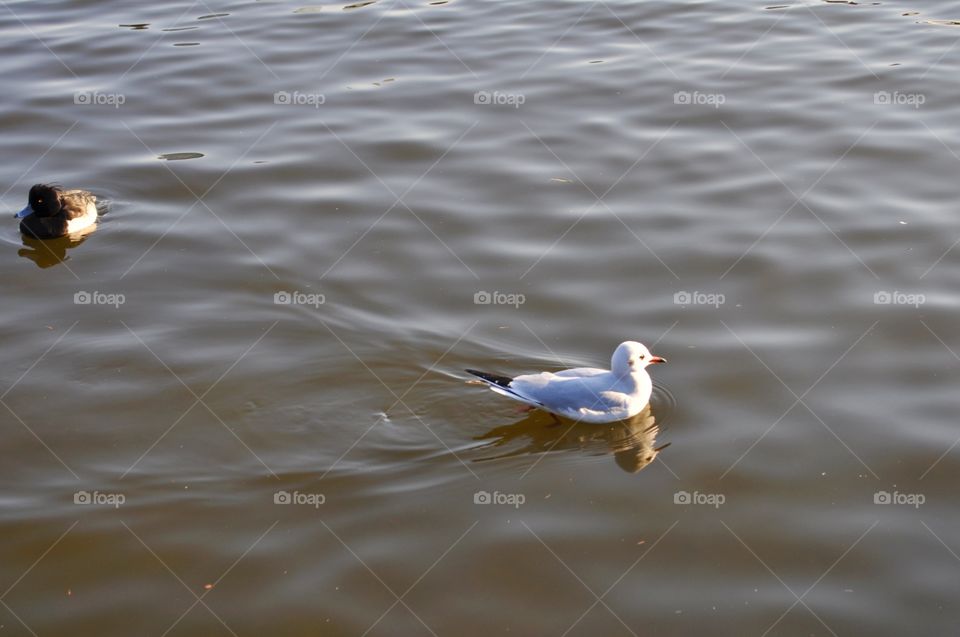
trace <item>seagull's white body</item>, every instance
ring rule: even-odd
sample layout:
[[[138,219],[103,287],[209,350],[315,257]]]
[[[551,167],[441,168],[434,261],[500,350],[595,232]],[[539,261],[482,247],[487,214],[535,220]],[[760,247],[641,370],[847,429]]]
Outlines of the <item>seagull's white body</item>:
[[[628,341],[618,346],[611,359],[611,370],[592,368],[575,368],[554,373],[544,372],[509,378],[472,370],[467,371],[483,380],[493,391],[524,403],[567,418],[589,423],[606,423],[627,419],[639,413],[649,402],[652,390],[652,381],[645,368],[650,364],[665,362],[662,358],[653,355],[640,343]]]

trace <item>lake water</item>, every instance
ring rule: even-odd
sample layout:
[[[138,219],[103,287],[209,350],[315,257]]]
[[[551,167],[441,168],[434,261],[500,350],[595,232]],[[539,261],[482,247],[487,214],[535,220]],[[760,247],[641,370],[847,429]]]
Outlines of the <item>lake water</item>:
[[[47,180],[95,191],[106,211],[96,231],[80,241],[25,242],[10,217],[3,227],[0,520],[0,633],[6,635],[939,635],[956,633],[960,574],[958,425],[960,236],[959,11],[952,3],[735,3],[379,1],[354,5],[176,0],[165,4],[6,1],[0,9],[3,211],[19,211],[31,184]],[[466,366],[507,374],[607,363],[615,345],[638,339],[670,362],[655,368],[652,408],[631,422],[605,426],[559,424],[467,382]]]

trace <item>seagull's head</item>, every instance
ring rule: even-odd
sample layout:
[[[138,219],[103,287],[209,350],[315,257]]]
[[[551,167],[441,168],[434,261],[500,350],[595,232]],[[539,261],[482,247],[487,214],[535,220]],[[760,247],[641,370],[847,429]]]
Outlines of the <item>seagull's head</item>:
[[[634,341],[626,341],[619,345],[612,356],[611,365],[611,370],[618,376],[636,373],[652,364],[665,363],[666,359],[654,355],[641,343]]]

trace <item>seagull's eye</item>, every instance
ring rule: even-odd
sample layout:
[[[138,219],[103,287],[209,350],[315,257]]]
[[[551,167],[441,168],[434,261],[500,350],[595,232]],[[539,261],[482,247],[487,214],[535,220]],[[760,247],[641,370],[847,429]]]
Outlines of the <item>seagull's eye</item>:
[[[639,359],[642,360],[646,357],[644,356],[646,355],[642,354],[640,356],[639,354]]]

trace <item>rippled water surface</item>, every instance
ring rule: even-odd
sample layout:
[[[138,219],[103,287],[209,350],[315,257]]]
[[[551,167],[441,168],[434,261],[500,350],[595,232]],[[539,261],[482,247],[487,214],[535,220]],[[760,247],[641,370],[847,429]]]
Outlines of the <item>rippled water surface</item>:
[[[957,632],[960,568],[957,505],[960,239],[959,10],[952,3],[467,2],[175,2],[161,4],[6,1],[0,9],[2,210],[19,211],[31,184],[48,180],[95,191],[106,211],[94,233],[76,240],[24,241],[9,215],[0,232],[4,334],[0,389],[3,459],[0,471],[0,633],[7,635],[943,635]],[[559,423],[466,382],[465,366],[506,374],[607,363],[615,345],[638,339],[671,362],[656,368],[653,406],[631,422],[594,426]]]

